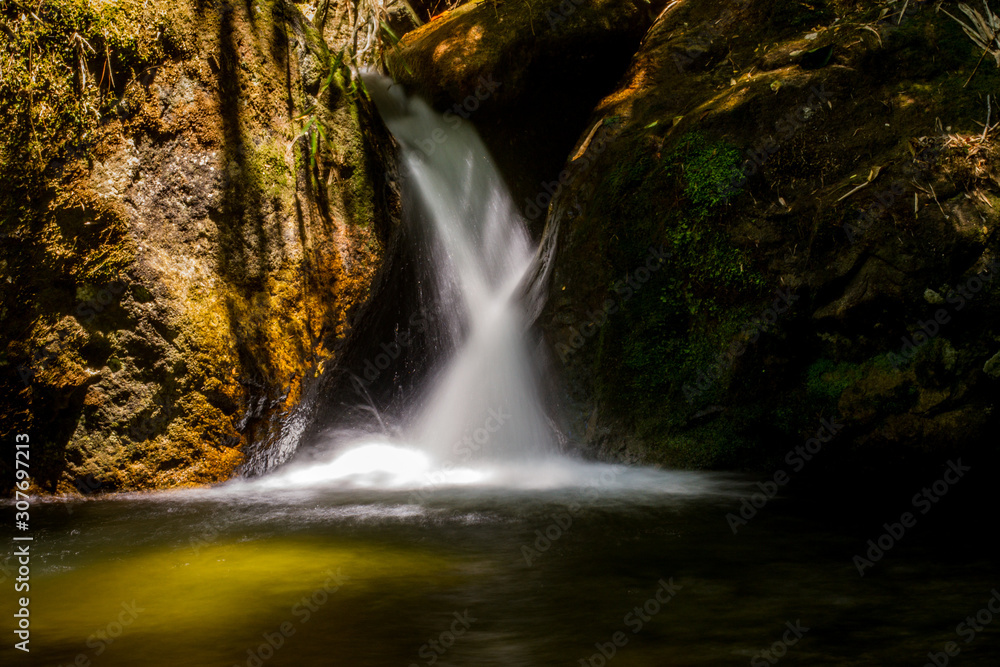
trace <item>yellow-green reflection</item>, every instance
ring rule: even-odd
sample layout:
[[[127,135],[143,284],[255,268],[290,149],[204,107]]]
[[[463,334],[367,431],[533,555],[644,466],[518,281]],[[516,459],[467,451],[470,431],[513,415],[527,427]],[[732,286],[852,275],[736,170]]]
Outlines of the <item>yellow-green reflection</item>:
[[[448,562],[440,556],[373,545],[334,545],[309,540],[275,539],[263,541],[232,541],[170,551],[128,554],[114,560],[87,564],[70,570],[33,576],[31,585],[32,651],[53,651],[59,662],[46,664],[71,664],[79,653],[95,664],[129,664],[129,660],[150,664],[168,664],[186,655],[202,664],[234,664],[247,647],[258,645],[264,632],[280,632],[283,624],[302,637],[320,616],[325,633],[349,628],[360,596],[370,597],[376,588],[437,586],[455,575]],[[284,664],[277,654],[268,664]]]

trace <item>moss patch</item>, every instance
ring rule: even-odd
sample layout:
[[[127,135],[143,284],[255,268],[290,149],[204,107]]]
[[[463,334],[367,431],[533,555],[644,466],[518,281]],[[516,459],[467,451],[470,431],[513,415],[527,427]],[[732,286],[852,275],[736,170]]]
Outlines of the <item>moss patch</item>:
[[[664,266],[623,304],[622,315],[612,319],[602,340],[600,363],[605,378],[601,397],[618,405],[640,406],[637,415],[654,415],[657,422],[665,416],[657,409],[666,395],[680,400],[683,386],[708,367],[749,320],[763,292],[764,280],[748,253],[731,244],[724,219],[733,200],[741,195],[729,192],[741,166],[740,150],[727,142],[692,133],[682,137],[670,151],[659,155],[652,140],[643,134],[629,141],[631,159],[615,165],[596,190],[593,219],[620,222],[622,226],[610,235],[608,253],[619,266],[633,266],[639,276],[651,246],[670,255]],[[609,295],[628,294],[638,276],[629,275],[606,286]],[[672,420],[683,420],[683,410],[673,412]],[[671,200],[671,192],[680,192],[682,196]],[[715,390],[726,389],[723,381]]]

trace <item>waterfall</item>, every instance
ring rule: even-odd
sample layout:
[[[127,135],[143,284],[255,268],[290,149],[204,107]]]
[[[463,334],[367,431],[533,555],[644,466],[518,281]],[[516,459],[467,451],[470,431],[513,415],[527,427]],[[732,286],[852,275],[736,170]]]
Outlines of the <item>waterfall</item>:
[[[545,415],[537,361],[529,338],[525,283],[537,277],[536,249],[486,147],[469,122],[436,113],[421,97],[407,97],[401,86],[380,75],[366,74],[363,81],[400,149],[399,161],[406,205],[410,241],[426,245],[420,256],[427,258],[424,308],[433,309],[434,348],[440,352],[423,390],[410,401],[397,427],[330,442],[330,457],[277,472],[274,479],[294,483],[337,482],[366,486],[411,486],[478,481],[504,470],[555,465],[560,461],[551,420]]]
[[[431,300],[436,306],[440,332],[447,340],[443,348],[452,350],[423,400],[415,402],[411,436],[420,449],[433,455],[440,463],[454,458],[509,461],[543,456],[553,451],[550,428],[540,406],[539,380],[526,337],[527,324],[519,288],[530,273],[535,252],[524,223],[484,145],[472,125],[453,116],[447,121],[419,97],[407,98],[402,87],[379,75],[366,75],[365,82],[388,127],[400,145],[400,163],[404,173],[405,199],[420,207],[422,215],[413,217],[430,228],[425,230],[433,280]]]
[[[413,244],[418,288],[406,292],[419,295],[415,322],[427,323],[425,351],[407,361],[431,364],[425,380],[406,398],[404,408],[383,415],[371,399],[358,413],[376,413],[366,427],[328,430],[309,451],[259,479],[231,481],[219,492],[258,493],[261,489],[287,492],[368,489],[378,492],[406,492],[410,503],[421,505],[439,490],[457,488],[542,490],[575,489],[587,503],[624,494],[698,494],[715,488],[716,482],[698,474],[582,461],[559,450],[557,429],[546,413],[541,361],[529,327],[544,298],[547,259],[555,249],[551,239],[537,250],[487,150],[470,123],[438,114],[421,98],[407,96],[401,86],[382,76],[366,73],[364,83],[399,147],[406,244]],[[373,352],[361,363],[370,370],[378,366],[381,352]],[[364,404],[369,396],[360,384],[356,403]],[[385,343],[366,347],[384,351]]]

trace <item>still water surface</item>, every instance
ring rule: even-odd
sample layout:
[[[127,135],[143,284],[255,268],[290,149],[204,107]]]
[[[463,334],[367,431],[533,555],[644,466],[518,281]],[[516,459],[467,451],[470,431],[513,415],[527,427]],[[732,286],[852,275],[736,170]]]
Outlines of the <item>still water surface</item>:
[[[908,500],[848,518],[828,498],[775,498],[735,536],[724,518],[751,489],[745,480],[697,473],[663,473],[661,492],[648,482],[630,487],[602,486],[596,473],[592,485],[554,489],[468,488],[436,489],[423,493],[355,489],[265,490],[252,486],[34,504],[31,589],[31,656],[12,650],[9,632],[0,653],[3,664],[140,666],[325,665],[602,665],[601,645],[615,666],[770,664],[760,655],[798,624],[802,638],[779,650],[782,665],[923,665],[950,640],[962,649],[950,665],[1000,665],[1000,617],[967,643],[955,633],[958,622],[984,608],[998,582],[995,552],[981,537],[994,524],[985,518],[978,529],[941,514],[925,518],[861,578],[852,560],[882,521],[907,508]],[[9,620],[13,602],[8,578],[1,603]]]

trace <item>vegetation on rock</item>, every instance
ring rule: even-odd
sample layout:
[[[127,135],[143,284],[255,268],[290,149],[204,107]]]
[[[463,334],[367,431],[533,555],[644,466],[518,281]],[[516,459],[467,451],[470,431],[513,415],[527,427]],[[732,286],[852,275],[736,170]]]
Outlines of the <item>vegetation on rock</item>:
[[[388,206],[381,201],[382,156],[370,106],[348,69],[295,7],[281,0],[240,4],[174,1],[106,3],[93,0],[53,0],[38,6],[12,2],[5,7],[0,103],[9,121],[1,131],[3,194],[3,338],[0,342],[3,403],[0,432],[31,432],[39,460],[33,462],[36,483],[45,491],[137,489],[214,482],[231,476],[243,460],[248,441],[264,447],[280,427],[279,416],[297,405],[305,385],[334,354],[351,327],[351,313],[366,299],[388,236]]]
[[[995,386],[982,369],[1000,341],[991,266],[996,258],[997,145],[992,130],[982,131],[1000,75],[995,66],[975,68],[982,53],[957,24],[928,3],[739,3],[727,9],[682,0],[661,14],[616,92],[599,104],[585,127],[614,119],[607,150],[553,202],[548,224],[560,235],[553,303],[544,325],[555,344],[568,338],[596,305],[615,295],[614,282],[640,266],[644,248],[663,244],[674,250],[669,265],[650,280],[585,348],[566,360],[579,432],[599,454],[714,467],[764,465],[812,433],[821,419],[837,416],[848,426],[827,460],[856,460],[855,451],[867,451],[866,466],[928,450],[979,446],[995,421]],[[977,295],[958,295],[970,283],[981,287]],[[937,305],[924,298],[928,289],[941,297]],[[929,326],[941,308],[943,324]]]

